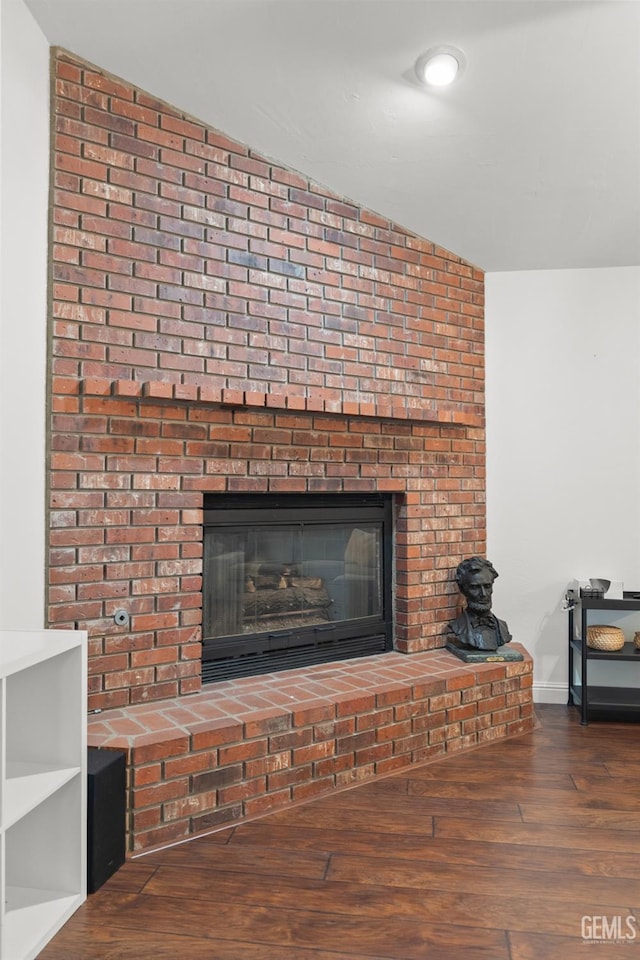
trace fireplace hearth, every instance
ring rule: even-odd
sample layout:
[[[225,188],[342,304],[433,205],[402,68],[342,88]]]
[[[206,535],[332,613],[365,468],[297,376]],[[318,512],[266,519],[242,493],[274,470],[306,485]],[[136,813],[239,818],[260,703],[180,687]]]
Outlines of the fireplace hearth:
[[[368,655],[392,650],[392,498],[382,495],[213,495],[206,495],[204,508],[203,633],[202,678],[204,683]]]

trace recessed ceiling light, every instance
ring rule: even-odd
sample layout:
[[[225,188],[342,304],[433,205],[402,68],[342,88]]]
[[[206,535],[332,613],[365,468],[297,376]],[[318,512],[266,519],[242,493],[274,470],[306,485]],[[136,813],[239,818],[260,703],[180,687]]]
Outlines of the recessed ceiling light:
[[[454,47],[448,46],[440,46],[431,49],[420,56],[416,62],[415,69],[416,75],[420,82],[427,85],[440,87],[449,85],[460,76],[466,64],[464,56],[461,51]]]

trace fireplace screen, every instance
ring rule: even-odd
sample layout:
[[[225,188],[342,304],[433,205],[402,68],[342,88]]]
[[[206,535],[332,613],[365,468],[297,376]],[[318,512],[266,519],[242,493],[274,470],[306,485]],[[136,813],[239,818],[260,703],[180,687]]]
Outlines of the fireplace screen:
[[[390,502],[383,497],[216,497],[212,494],[205,503],[203,613],[203,679],[210,680],[272,671],[300,665],[379,652],[390,647]]]

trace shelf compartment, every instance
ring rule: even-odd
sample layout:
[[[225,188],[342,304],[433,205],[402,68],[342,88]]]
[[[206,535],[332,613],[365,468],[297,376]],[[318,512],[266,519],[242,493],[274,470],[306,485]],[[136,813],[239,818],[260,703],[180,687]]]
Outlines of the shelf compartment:
[[[587,707],[589,711],[637,713],[640,718],[640,691],[624,687],[606,686],[588,686],[587,691]],[[571,684],[570,693],[574,704],[578,706],[582,705],[582,693],[580,684]]]
[[[49,630],[0,630],[0,675],[5,677],[18,672],[28,670],[31,666],[44,662],[69,650],[77,650],[79,639],[87,634],[83,631]]]
[[[80,766],[64,767],[39,763],[30,763],[14,761],[6,764],[6,778],[4,792],[4,814],[3,821],[6,829],[27,813],[51,795],[80,772]]]
[[[35,956],[86,897],[86,824],[84,820],[86,785],[82,772],[78,772],[42,802],[4,831],[5,861],[5,894],[2,957],[27,958]]]
[[[82,662],[76,650],[70,649],[60,653],[17,673],[10,674],[5,680],[5,714],[6,720],[5,743],[5,761],[9,770],[14,763],[42,764],[46,766],[75,767],[83,749],[83,716],[84,698],[74,693],[82,689]]]
[[[610,610],[629,611],[640,610],[640,593],[636,591],[624,591],[622,599],[601,599],[581,598],[576,601],[576,606],[580,606],[587,610]]]
[[[635,661],[640,663],[640,650],[636,648],[632,641],[626,641],[623,647],[617,651],[604,651],[595,649],[587,646],[586,651],[587,659],[594,660],[614,660],[634,662]],[[570,643],[580,656],[582,649],[582,642],[580,638],[576,638]]]
[[[78,894],[63,894],[55,890],[9,886],[5,890],[7,912],[2,931],[2,957],[30,960],[37,957],[47,943],[80,906],[84,898]]]

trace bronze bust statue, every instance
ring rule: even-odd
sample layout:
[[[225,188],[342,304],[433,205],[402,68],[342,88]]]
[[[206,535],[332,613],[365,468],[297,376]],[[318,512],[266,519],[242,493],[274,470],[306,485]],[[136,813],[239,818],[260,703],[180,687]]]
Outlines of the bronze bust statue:
[[[498,577],[498,573],[489,561],[479,557],[473,557],[463,560],[457,567],[455,578],[461,593],[466,597],[466,610],[448,625],[457,640],[452,642],[458,648],[482,651],[496,651],[512,639],[506,623],[491,613],[493,582]]]

